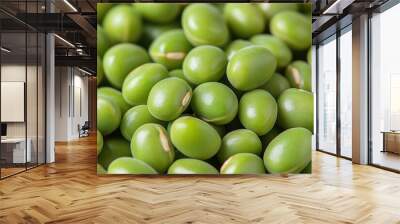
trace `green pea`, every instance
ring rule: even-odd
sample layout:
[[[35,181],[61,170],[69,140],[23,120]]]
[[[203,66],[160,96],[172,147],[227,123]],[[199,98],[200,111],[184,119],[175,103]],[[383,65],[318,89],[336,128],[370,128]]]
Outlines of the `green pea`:
[[[265,174],[265,170],[264,166],[263,161],[260,157],[252,153],[238,153],[228,158],[221,167],[221,174]]]
[[[292,49],[297,50],[305,50],[311,46],[312,36],[312,27],[311,20],[305,16],[297,12],[288,11],[284,11],[277,14],[272,18],[270,25],[270,29],[272,34],[277,37],[286,42]]]
[[[224,8],[226,3],[221,3],[215,2],[217,3],[211,3],[220,11],[218,12],[223,13]]]
[[[227,3],[224,8],[224,16],[229,27],[233,32],[237,36],[241,38],[248,38],[252,36],[263,32],[265,28],[265,20],[263,16],[262,11],[258,9],[255,5],[251,4],[233,3]]]
[[[200,85],[194,90],[192,99],[191,106],[196,115],[200,117],[204,121],[220,125],[226,124],[232,121],[236,115],[238,110],[238,100],[234,92],[229,88],[222,83],[214,82],[208,82]]]
[[[129,5],[117,5],[109,10],[105,17],[103,21],[103,26],[106,33],[112,43],[129,42],[134,43],[138,41],[141,35],[142,31],[142,23],[140,14],[133,7]]]
[[[266,149],[266,148],[271,141],[282,132],[281,129],[275,126],[275,127],[271,129],[268,133],[260,137],[262,144],[262,148],[265,149]]]
[[[264,90],[254,90],[244,94],[240,100],[239,107],[239,119],[245,128],[251,130],[260,136],[265,134],[272,129],[275,123],[277,118],[277,114],[278,110],[276,101],[271,94]]]
[[[187,158],[187,156],[186,156],[179,151],[180,150],[175,149],[175,159],[177,160],[185,158]]]
[[[218,153],[218,160],[222,163],[232,156],[239,153],[252,153],[257,155],[261,155],[260,154],[262,150],[262,145],[260,140],[258,136],[253,132],[249,130],[245,129],[239,129],[228,133],[223,137],[222,142],[221,148]]]
[[[244,127],[240,121],[239,116],[236,116],[233,121],[226,125],[225,126],[227,131],[230,132],[228,131],[233,131],[239,129],[244,129]]]
[[[235,94],[239,99],[245,92],[237,89],[233,87],[231,83],[229,81],[226,75],[223,77],[224,78],[220,80],[221,83],[229,87]]]
[[[180,6],[178,4],[170,3],[151,3],[145,2],[147,3],[133,3],[133,5],[141,14],[144,18],[145,19],[151,22],[164,24],[162,23],[169,23],[176,19],[179,14],[180,10]]]
[[[96,74],[97,82],[97,86],[98,86],[102,83],[104,76],[104,72],[102,63],[102,59],[98,56],[97,57],[97,76]]]
[[[278,115],[279,113],[278,122],[279,126],[285,129],[297,127],[302,127],[306,128],[312,132],[313,130],[313,94],[307,91],[293,88],[286,90],[281,94],[278,100]]]
[[[111,3],[97,3],[97,23],[100,24],[102,23],[103,19],[107,13],[113,6],[113,4]]]
[[[304,128],[293,128],[286,130],[273,139],[268,146],[264,154],[264,162],[265,166],[270,173],[298,173],[302,171],[308,164],[311,160],[311,141],[312,135],[310,131]]]
[[[213,123],[209,123],[217,132],[221,138],[226,134],[226,130],[225,126],[212,124]]]
[[[169,73],[170,78],[171,77],[175,77],[180,78],[188,82],[188,80],[186,80],[186,78],[183,73],[183,70],[181,69],[173,69],[175,70],[171,70]]]
[[[310,161],[306,167],[300,172],[306,174],[311,174],[312,172],[312,161]]]
[[[196,4],[191,4],[184,9],[182,16],[182,26],[184,30],[186,36],[191,43],[195,46],[203,45],[207,45],[224,46],[228,42],[229,38],[229,33],[227,25],[226,25],[223,17],[218,9],[214,6],[210,4],[204,3],[194,3]]]
[[[148,110],[148,109],[147,105],[139,105],[130,109],[126,112],[122,118],[120,128],[121,133],[124,137],[126,140],[130,141],[133,135],[138,128],[144,124],[151,123],[163,124],[165,123],[153,117]]]
[[[287,11],[298,11],[298,4],[288,3],[257,3],[256,5],[261,9],[263,13],[266,20],[266,21],[270,21],[271,18],[275,15],[280,12]]]
[[[115,160],[111,163],[108,169],[108,174],[157,174],[157,171],[151,167],[151,166],[140,160],[133,158],[127,157],[123,157]]]
[[[167,131],[170,136],[171,127],[173,123],[176,119],[175,120],[169,121],[167,125]],[[179,117],[188,116],[195,116],[193,115],[188,113],[184,113]],[[218,131],[216,127],[211,124],[210,125],[212,126]]]
[[[147,47],[158,37],[162,35],[164,33],[171,30],[178,29],[180,28],[180,24],[176,22],[173,23],[165,24],[144,23],[143,32],[142,36],[140,40],[141,45]]]
[[[275,73],[266,84],[264,84],[261,88],[268,91],[275,99],[278,99],[281,93],[287,89],[291,88],[290,85],[289,81],[285,77],[278,73]]]
[[[142,47],[132,44],[127,43],[123,43],[114,46],[108,50],[104,56],[103,61],[103,66],[105,74],[108,80],[112,86],[120,90],[124,81],[129,72],[143,64],[150,62],[150,58],[146,51]]]
[[[196,159],[184,158],[185,159],[180,159],[175,161],[170,167],[168,170],[168,174],[218,174],[219,172],[211,165],[201,160]]]
[[[208,82],[217,81],[221,79],[225,72],[227,61],[226,55],[220,48],[208,45],[197,47],[191,50],[184,60],[183,65],[183,71],[186,78],[192,83],[198,85],[202,83]]]
[[[292,59],[292,53],[288,46],[281,40],[278,38],[271,35],[265,34],[261,34],[254,36],[251,38],[251,42],[255,45],[262,46],[266,48],[274,55],[277,60],[277,65],[279,68],[283,68],[287,66],[290,62]]]
[[[183,70],[181,69],[174,69],[169,72],[169,76],[172,77],[174,77],[179,78],[184,80],[193,88],[195,88],[196,85],[191,83],[190,82],[184,75]]]
[[[129,141],[126,141],[125,139],[118,135],[117,135],[105,139],[104,142],[102,151],[98,156],[98,163],[102,165],[107,171],[108,168],[110,163],[114,160],[121,157],[132,157]]]
[[[256,3],[243,4],[239,3],[142,3],[126,4],[98,4],[97,72],[98,99],[97,118],[97,170],[98,174],[210,174],[311,173],[311,159],[306,159],[305,144],[313,130],[313,95],[311,91],[311,5]],[[297,128],[304,129],[302,133],[287,137],[280,138],[285,132]]]
[[[142,160],[148,164],[160,173],[165,173],[174,160],[175,152],[174,154],[174,149],[169,139],[168,134],[164,127],[158,124],[149,123],[141,126],[136,130],[132,138],[131,143],[131,151],[135,158]]]
[[[181,68],[184,59],[188,53],[192,48],[191,44],[189,42],[186,38],[183,31],[180,28],[175,30],[167,31],[159,36],[151,45],[149,50],[151,58],[156,62],[161,64],[170,69],[174,69]]]
[[[221,139],[217,131],[211,126],[207,123],[199,119],[193,117],[185,116],[186,117],[181,117],[174,121],[171,127],[170,136],[171,134],[171,140],[174,146],[181,152],[185,155],[191,158],[199,159],[204,160],[208,159],[214,156],[218,151],[220,147],[221,143]]]
[[[129,73],[124,82],[122,88],[122,94],[126,102],[132,105],[142,105],[146,104],[150,91],[155,84],[161,80],[168,77],[168,71],[163,65],[154,63],[148,63],[138,67]]]
[[[156,118],[160,120],[166,121],[170,121],[175,119],[181,115],[186,109],[189,106],[192,95],[192,90],[188,83],[182,79],[174,77],[170,77],[163,80],[154,85],[149,94],[147,103],[150,113]]]
[[[122,96],[122,95],[121,91],[118,90],[111,87],[102,87],[97,89],[97,95],[98,97],[102,97],[109,100],[110,101],[115,103],[119,106],[122,116],[124,113],[132,107],[126,102]]]
[[[226,54],[229,61],[236,53],[238,51],[241,49],[252,45],[253,44],[249,41],[238,39],[239,40],[232,41],[228,46],[226,49]]]
[[[120,122],[121,118],[121,111],[117,104],[114,103],[108,100],[103,97],[98,97],[97,100],[97,127],[100,132],[104,135],[106,135],[110,134],[119,127]]]
[[[103,147],[103,137],[101,133],[101,131],[100,133],[97,129],[97,154],[98,156],[101,152]]]
[[[261,86],[267,82],[272,76],[275,71],[277,66],[277,62],[275,58],[270,51],[263,47],[259,46],[249,46],[238,51],[231,59],[228,64],[227,69],[227,76],[229,81],[232,85],[235,88],[242,91],[246,91],[254,89]]]
[[[97,165],[97,174],[106,174],[107,172],[103,167],[102,165],[98,164]]]
[[[188,81],[183,73],[183,70],[181,69],[173,69],[175,70],[171,70],[168,74],[170,77],[174,77],[179,78],[184,80],[192,87],[194,87],[194,85],[189,82],[189,79]]]
[[[110,46],[110,42],[106,34],[101,26],[97,25],[97,55],[100,55],[98,56],[103,57],[106,52]]]
[[[304,61],[298,61],[300,60],[292,62],[287,68],[286,67],[285,74],[286,77],[289,81],[291,86],[295,88],[303,89],[309,91],[311,91],[311,84],[312,80],[311,73],[311,65]]]
[[[304,4],[299,4],[300,11],[307,16],[312,17],[312,3],[302,3]]]

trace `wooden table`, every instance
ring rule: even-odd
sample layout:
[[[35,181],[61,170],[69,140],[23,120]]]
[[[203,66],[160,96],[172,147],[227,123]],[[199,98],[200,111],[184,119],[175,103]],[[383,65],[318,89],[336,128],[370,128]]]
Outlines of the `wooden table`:
[[[380,133],[383,133],[383,151],[381,152],[390,152],[398,154],[400,154],[400,131],[384,131]]]

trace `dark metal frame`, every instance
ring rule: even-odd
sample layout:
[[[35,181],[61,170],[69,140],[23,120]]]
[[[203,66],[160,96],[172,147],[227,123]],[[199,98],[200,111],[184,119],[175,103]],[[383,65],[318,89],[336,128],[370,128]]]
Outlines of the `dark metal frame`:
[[[340,38],[341,32],[337,28],[335,39],[336,37],[336,153],[340,158],[341,154],[341,118],[340,109],[341,98],[340,93],[341,90],[340,85],[341,77],[340,52]]]
[[[40,31],[34,28],[23,22],[25,29],[23,33],[25,34],[25,67],[24,102],[25,137],[25,169],[14,173],[7,176],[2,176],[1,167],[0,168],[0,180],[5,179],[34,168],[38,167],[47,163],[47,98],[47,80],[46,82],[47,74],[47,46],[46,33],[44,33],[44,41],[42,42],[44,49],[40,53],[45,53],[42,56],[44,63],[42,70],[43,76],[42,82],[44,82],[44,100],[43,98],[44,117],[40,117],[44,119],[44,133],[44,149],[43,162],[39,163],[39,108],[37,105],[36,112],[36,141],[37,145],[36,150],[36,161],[33,166],[28,167],[27,156],[27,137],[28,133],[27,128],[28,127],[27,122],[27,83],[28,79],[27,75],[28,71],[27,64],[28,66],[28,30],[33,30],[36,34],[36,74],[36,104],[39,105],[39,68],[38,70],[39,63],[39,35]],[[12,15],[7,13],[10,16],[20,22],[20,20]],[[25,11],[27,8],[27,1],[25,1]],[[0,46],[1,44],[1,38],[2,32],[0,32]],[[1,53],[0,54],[0,63],[2,62]],[[1,68],[0,70],[0,83],[1,81]],[[0,99],[1,97],[1,84],[0,86]],[[1,143],[0,145],[0,157],[1,155]],[[2,10],[3,13],[7,11]],[[37,12],[38,10],[38,4],[37,5]],[[39,0],[35,2],[39,3]],[[0,119],[1,121],[1,114]],[[47,6],[46,9],[47,12]]]

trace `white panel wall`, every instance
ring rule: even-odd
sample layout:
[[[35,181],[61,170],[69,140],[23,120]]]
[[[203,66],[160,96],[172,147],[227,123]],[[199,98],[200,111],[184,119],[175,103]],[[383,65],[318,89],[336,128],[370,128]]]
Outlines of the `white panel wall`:
[[[88,119],[88,78],[83,76],[81,72],[75,68],[67,67],[56,67],[56,82],[55,105],[56,133],[55,140],[57,141],[70,141],[79,138],[78,125],[83,125]]]

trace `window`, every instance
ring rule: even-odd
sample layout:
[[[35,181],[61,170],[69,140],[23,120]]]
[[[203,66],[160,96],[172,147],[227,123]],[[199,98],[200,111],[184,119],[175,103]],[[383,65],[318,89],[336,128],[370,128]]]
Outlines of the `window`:
[[[400,39],[400,32],[396,28],[400,19],[400,4],[398,4],[382,13],[374,14],[371,20],[371,72],[370,85],[371,89],[370,106],[370,136],[371,143],[370,159],[373,164],[400,171],[400,102],[399,98],[400,94],[400,66],[398,54],[400,51],[400,46],[398,42]]]
[[[318,52],[318,122],[318,149],[324,151],[332,153],[336,153],[336,83],[336,36],[334,35],[323,43],[319,45]]]
[[[341,32],[340,40],[340,154],[345,157],[352,158],[352,37],[351,26],[349,26]]]

